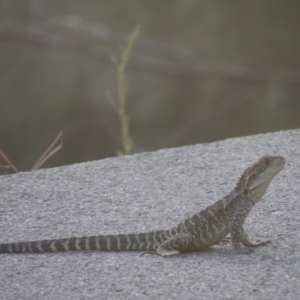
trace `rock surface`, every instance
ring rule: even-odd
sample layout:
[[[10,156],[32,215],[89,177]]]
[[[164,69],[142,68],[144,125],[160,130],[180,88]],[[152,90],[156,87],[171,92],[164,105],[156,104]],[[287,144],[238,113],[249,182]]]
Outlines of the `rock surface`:
[[[257,249],[250,255],[237,255],[231,250],[230,245],[216,246],[207,251],[184,254],[177,257],[164,258],[153,255],[140,256],[140,252],[88,252],[6,255],[0,255],[0,299],[186,299],[299,299],[300,289],[300,197],[300,129],[231,139],[205,144],[168,149],[118,158],[114,158],[33,172],[0,177],[0,224],[1,228],[0,243],[31,240],[60,238],[73,236],[141,232],[170,227],[199,210],[203,209],[228,193],[234,186],[245,168],[264,154],[281,155],[286,158],[286,165],[273,181],[260,203],[256,205],[246,220],[245,227],[252,239],[271,239],[273,243]]]

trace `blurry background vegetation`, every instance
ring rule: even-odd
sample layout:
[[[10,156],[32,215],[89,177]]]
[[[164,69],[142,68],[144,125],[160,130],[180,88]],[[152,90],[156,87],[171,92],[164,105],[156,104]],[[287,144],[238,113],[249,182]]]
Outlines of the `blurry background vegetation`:
[[[62,129],[64,137],[64,145],[43,167],[50,167],[114,156],[122,147],[121,130],[117,114],[105,96],[108,89],[114,98],[118,98],[116,66],[111,62],[110,55],[120,56],[120,46],[124,45],[136,24],[140,24],[141,32],[132,49],[130,61],[125,73],[129,86],[126,103],[126,111],[130,118],[129,129],[133,144],[133,152],[151,151],[162,148],[214,141],[227,138],[300,127],[300,1],[286,0],[221,1],[213,0],[176,0],[128,1],[106,0],[100,1],[84,0],[0,0],[0,148],[21,171],[29,169]],[[6,164],[0,157],[0,165]]]

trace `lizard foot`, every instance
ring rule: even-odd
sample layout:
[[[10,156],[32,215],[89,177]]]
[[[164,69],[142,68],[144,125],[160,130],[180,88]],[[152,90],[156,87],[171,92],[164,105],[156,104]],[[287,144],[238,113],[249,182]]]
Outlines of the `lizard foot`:
[[[257,240],[255,246],[256,247],[260,246],[264,246],[270,243],[273,243],[269,240],[263,241]]]
[[[145,254],[158,255],[160,255],[155,251],[144,251],[146,252],[142,252],[140,255],[140,257],[144,256]]]
[[[167,250],[163,248],[159,248],[155,251],[146,251],[140,254],[140,257],[146,254],[156,255],[164,257],[168,257],[178,255],[179,253],[179,251],[177,250]]]
[[[257,240],[255,243],[253,242],[248,241],[248,242],[244,244],[245,246],[250,247],[255,247],[264,246],[270,243],[273,243],[269,240],[265,241]]]
[[[167,250],[163,248],[159,247],[158,249],[157,247],[156,254],[157,254],[164,257],[168,257],[178,255],[181,253],[179,251],[174,249],[175,250]]]

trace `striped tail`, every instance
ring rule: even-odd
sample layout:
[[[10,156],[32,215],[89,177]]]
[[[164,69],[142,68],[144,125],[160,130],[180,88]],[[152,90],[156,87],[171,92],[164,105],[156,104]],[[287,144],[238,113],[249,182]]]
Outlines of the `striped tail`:
[[[0,244],[0,254],[7,253],[37,253],[54,252],[77,251],[155,251],[157,248],[166,238],[163,230],[161,231],[156,231],[147,233],[131,234],[111,235],[80,237],[75,237],[62,239],[37,241],[4,244]]]

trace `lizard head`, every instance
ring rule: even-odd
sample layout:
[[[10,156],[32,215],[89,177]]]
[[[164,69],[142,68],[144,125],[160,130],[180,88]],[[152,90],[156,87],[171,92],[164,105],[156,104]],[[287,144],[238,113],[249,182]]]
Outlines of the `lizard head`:
[[[247,168],[241,177],[238,183],[237,187],[240,192],[245,196],[254,202],[254,204],[258,202],[265,192],[270,184],[273,178],[281,171],[285,164],[285,159],[280,156],[271,156],[267,155],[262,157],[256,162]]]

